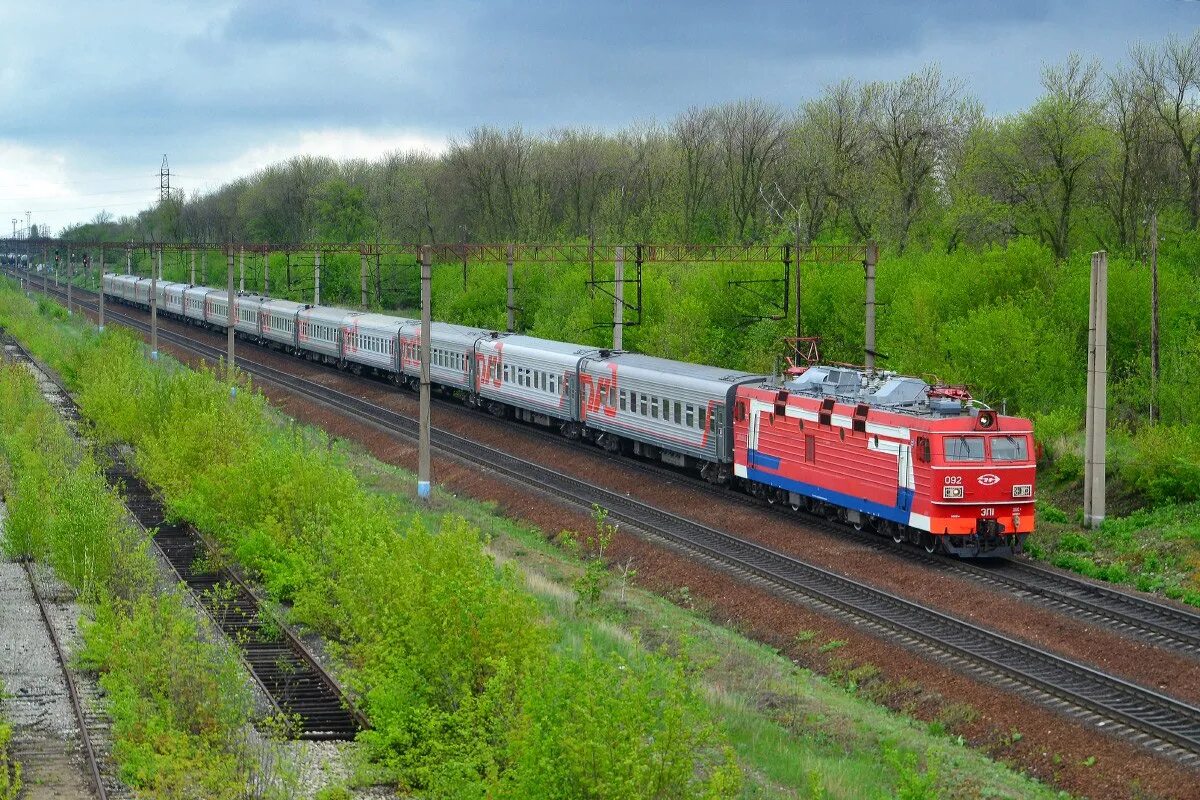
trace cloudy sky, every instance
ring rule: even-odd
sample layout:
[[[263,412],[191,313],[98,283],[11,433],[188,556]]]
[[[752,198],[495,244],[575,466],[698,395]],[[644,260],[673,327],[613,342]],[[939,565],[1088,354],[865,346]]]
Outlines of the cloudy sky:
[[[1187,36],[1200,26],[1200,3],[1175,0],[958,0],[950,3],[885,0],[690,2],[427,2],[271,0],[122,0],[56,0],[46,5],[5,0],[0,6],[0,229],[11,233],[11,217],[49,223],[52,229],[91,218],[103,208],[119,216],[133,213],[156,200],[161,156],[169,154],[173,187],[201,191],[298,153],[365,158],[408,147],[438,150],[477,124],[522,125],[531,132],[578,124],[613,129],[637,120],[665,120],[689,106],[756,96],[791,108],[840,78],[892,79],[936,61],[997,115],[1021,110],[1038,96],[1041,65],[1062,60],[1073,50],[1115,65],[1135,41],[1158,42],[1171,33]]]

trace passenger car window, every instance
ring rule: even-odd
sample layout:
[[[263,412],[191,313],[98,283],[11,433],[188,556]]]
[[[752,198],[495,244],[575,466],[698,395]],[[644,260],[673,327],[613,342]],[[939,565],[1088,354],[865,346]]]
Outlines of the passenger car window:
[[[975,436],[946,436],[944,440],[944,452],[945,460],[949,462],[981,462],[985,461],[983,437]]]
[[[990,438],[991,454],[993,461],[1023,461],[1028,459],[1027,442],[1025,436],[996,436]]]

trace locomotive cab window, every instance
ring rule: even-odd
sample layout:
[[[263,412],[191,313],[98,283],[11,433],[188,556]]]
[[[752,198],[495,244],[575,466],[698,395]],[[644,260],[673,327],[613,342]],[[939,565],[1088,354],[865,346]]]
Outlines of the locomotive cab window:
[[[946,436],[944,440],[944,457],[947,462],[981,462],[985,461],[983,438],[978,436]]]
[[[990,438],[991,456],[994,461],[1023,461],[1028,460],[1027,441],[1024,436],[996,436]]]

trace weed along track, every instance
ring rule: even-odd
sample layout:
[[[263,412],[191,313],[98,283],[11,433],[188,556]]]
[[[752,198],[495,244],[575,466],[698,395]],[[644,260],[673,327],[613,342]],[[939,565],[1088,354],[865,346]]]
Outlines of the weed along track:
[[[611,518],[751,580],[870,629],[873,633],[1075,718],[1193,767],[1200,762],[1200,709],[1038,648],[981,628],[805,562],[790,555],[698,523],[630,497],[600,489],[584,481],[442,430],[434,430],[433,446],[443,453],[475,464],[588,510],[595,504],[608,510]],[[406,438],[416,438],[416,421],[366,401],[259,363],[243,360],[242,369],[256,377],[369,422]],[[171,331],[159,330],[162,339],[208,359],[220,358],[223,352]],[[110,317],[144,332],[149,327],[132,316],[117,312]]]
[[[308,740],[350,740],[368,723],[330,674],[322,667],[295,634],[271,615],[253,590],[237,575],[214,560],[210,555],[214,550],[198,531],[190,524],[167,521],[162,502],[115,449],[108,453],[111,463],[104,472],[108,483],[124,495],[126,507],[146,531],[153,531],[153,541],[171,567],[239,652],[241,658],[293,738]],[[60,384],[61,402],[56,406],[65,417],[78,419],[78,409]]]

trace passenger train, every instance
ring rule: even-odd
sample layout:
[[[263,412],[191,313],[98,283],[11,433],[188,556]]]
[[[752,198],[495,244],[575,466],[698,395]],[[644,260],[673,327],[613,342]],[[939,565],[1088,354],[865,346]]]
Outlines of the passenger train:
[[[586,440],[606,450],[661,461],[797,511],[802,508],[938,552],[964,557],[1000,557],[1018,554],[1035,525],[1032,423],[979,406],[966,392],[891,373],[830,366],[798,368],[776,377],[434,321],[431,330],[430,380],[436,389],[499,417],[554,428],[570,439]],[[239,294],[230,310],[227,291],[160,281],[156,287],[158,311],[186,322],[225,331],[232,317],[236,335],[267,347],[414,388],[419,385],[421,328],[418,320]],[[151,280],[129,275],[105,274],[102,291],[112,301],[148,309]]]

